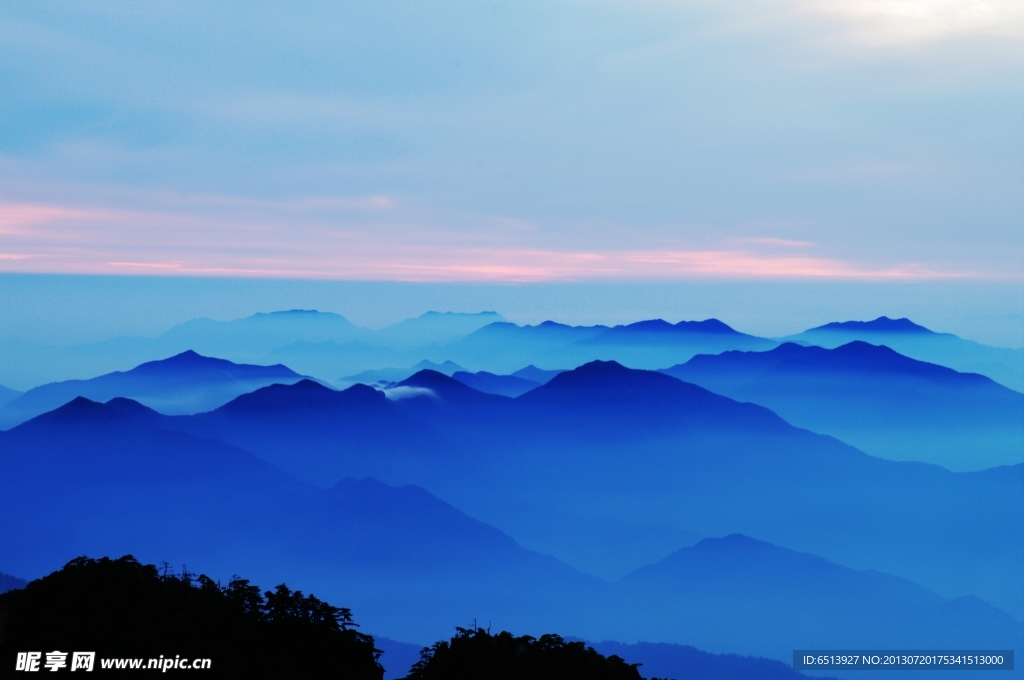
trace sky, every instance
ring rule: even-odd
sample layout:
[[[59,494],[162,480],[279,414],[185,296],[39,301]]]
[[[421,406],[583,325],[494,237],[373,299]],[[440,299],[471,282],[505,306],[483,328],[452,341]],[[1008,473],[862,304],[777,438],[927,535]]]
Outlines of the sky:
[[[381,282],[378,291],[414,291],[388,282],[558,290],[576,284],[583,290],[706,290],[735,305],[768,289],[785,292],[779,308],[817,309],[823,290],[849,291],[838,298],[892,300],[925,315],[956,298],[944,321],[953,328],[969,324],[959,310],[989,309],[992,337],[1022,337],[1024,324],[1024,5],[1014,0],[626,0],[414,3],[385,0],[371,3],[38,2],[0,4],[0,273],[300,281]],[[7,276],[0,285],[39,300],[56,314],[74,314],[43,292]],[[532,318],[557,298],[537,293]],[[587,314],[602,317],[599,295]]]

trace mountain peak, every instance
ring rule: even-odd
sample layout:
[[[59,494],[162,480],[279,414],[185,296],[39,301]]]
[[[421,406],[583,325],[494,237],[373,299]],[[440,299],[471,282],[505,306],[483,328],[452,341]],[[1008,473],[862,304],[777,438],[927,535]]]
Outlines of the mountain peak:
[[[240,396],[216,410],[235,413],[250,412],[271,412],[284,410],[313,411],[318,409],[329,408],[339,403],[343,403],[350,406],[361,404],[379,404],[385,401],[384,395],[374,388],[358,384],[341,391],[332,389],[314,380],[304,379],[292,384],[273,384]]]
[[[620,394],[625,395],[639,391],[646,392],[664,390],[683,385],[681,381],[658,372],[628,368],[615,361],[603,361],[597,360],[582,365],[572,370],[559,373],[544,385],[526,394],[524,398],[541,398],[545,395],[554,395],[565,392],[581,392],[591,394]]]
[[[408,378],[398,383],[398,387],[420,387],[427,388],[464,386],[456,380],[436,370],[424,368]]]
[[[190,349],[165,359],[146,362],[127,372],[129,374],[176,373],[183,371],[207,371],[211,370],[222,371],[235,378],[258,377],[299,377],[299,375],[282,364],[267,366],[247,364],[240,364],[224,359],[202,355]]]
[[[443,312],[433,311],[428,311],[417,317],[422,319],[426,318],[430,318],[445,317],[443,318],[462,317],[468,318],[477,317],[501,317],[501,315],[494,311],[468,312],[457,312],[447,311]]]
[[[82,396],[78,396],[60,407],[31,419],[13,429],[19,430],[26,428],[32,429],[38,427],[48,428],[57,425],[75,425],[101,423],[126,419],[126,415],[101,403],[94,401]]]
[[[874,333],[915,334],[933,334],[934,332],[925,327],[916,324],[907,318],[892,319],[886,316],[882,316],[870,321],[856,321],[834,322],[810,329],[814,331],[840,331]]]

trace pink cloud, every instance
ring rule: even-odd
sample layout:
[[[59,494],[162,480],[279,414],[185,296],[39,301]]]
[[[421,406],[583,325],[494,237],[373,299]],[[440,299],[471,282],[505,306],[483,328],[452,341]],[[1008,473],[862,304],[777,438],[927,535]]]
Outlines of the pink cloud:
[[[417,226],[416,220],[352,224],[304,215],[309,204],[300,201],[264,206],[269,209],[294,207],[291,213],[268,216],[247,203],[244,214],[228,218],[192,212],[131,211],[28,204],[0,204],[0,271],[15,272],[227,276],[416,281],[476,281],[667,280],[691,278],[909,280],[975,276],[921,265],[875,266],[822,257],[761,252],[754,248],[644,250],[630,249],[578,250],[516,245],[525,239],[538,238],[531,230],[521,230],[511,240],[507,230],[486,230],[479,233],[446,231]],[[770,238],[747,240],[752,245],[803,247],[811,244]]]

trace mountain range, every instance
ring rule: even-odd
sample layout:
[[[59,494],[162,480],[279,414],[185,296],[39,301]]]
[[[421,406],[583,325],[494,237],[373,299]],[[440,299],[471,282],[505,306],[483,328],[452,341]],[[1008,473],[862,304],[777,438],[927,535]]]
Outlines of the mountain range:
[[[960,472],[1024,462],[1024,395],[977,374],[959,373],[951,369],[905,357],[886,347],[855,341],[833,349],[787,343],[767,352],[726,352],[719,355],[700,355],[662,372],[732,398],[766,406],[794,425],[834,436],[873,455],[894,460],[913,460],[935,463]]]
[[[511,324],[494,311],[471,314],[430,312],[377,330],[358,327],[340,315],[310,310],[293,310],[258,314],[230,321],[196,319],[177,325],[155,338],[119,337],[102,342],[74,346],[42,345],[16,340],[0,340],[0,383],[23,390],[45,383],[90,378],[189,350],[242,363],[267,364],[283,363],[298,372],[328,381],[369,371],[389,370],[387,377],[339,383],[403,380],[412,373],[388,367],[414,366],[424,361],[439,365],[452,361],[468,372],[507,374],[529,364],[551,370],[577,366],[592,360],[613,360],[637,368],[659,369],[687,361],[695,355],[731,351],[766,351],[781,341],[742,333],[715,319],[672,323],[655,319],[617,326],[570,326],[549,321],[532,326]],[[902,354],[967,372],[978,372],[1018,391],[1024,391],[1024,350],[991,347],[929,330],[904,319],[880,318],[870,322],[836,322],[785,339],[801,344],[834,347],[856,340],[889,346]]]
[[[577,327],[547,321],[535,326],[498,323],[491,324],[443,348],[444,356],[466,366],[475,366],[491,372],[508,373],[527,363],[550,367],[575,366],[594,360],[613,359],[638,368],[655,368],[682,361],[702,352],[718,352],[735,349],[765,349],[776,345],[774,341],[741,333],[715,319],[700,321],[682,321],[674,325],[659,319],[612,327],[603,326]]]
[[[549,383],[513,400],[476,394],[449,378],[424,372],[401,384],[432,393],[395,402],[402,409],[418,416],[480,458],[473,466],[462,467],[453,482],[432,481],[446,499],[530,544],[530,527],[522,526],[516,503],[525,499],[563,513],[583,517],[609,516],[638,525],[671,525],[706,537],[739,531],[854,566],[898,574],[949,595],[977,594],[1014,612],[1024,612],[1024,588],[1010,566],[1024,551],[1024,529],[1015,512],[1024,499],[1024,464],[959,475],[934,466],[886,461],[868,456],[833,439],[794,428],[767,409],[735,401],[657,373],[631,370],[610,362],[594,362],[556,376]],[[970,560],[952,557],[953,543],[975,531]],[[578,566],[567,542],[555,555]],[[508,510],[497,509],[502,500],[511,504]],[[1000,534],[1000,548],[989,539]],[[836,533],[819,530],[824,522]]]
[[[88,380],[73,380],[39,386],[15,397],[0,409],[0,428],[7,428],[58,407],[80,396],[104,402],[116,397],[132,398],[161,412],[171,414],[194,413],[211,409],[240,395],[270,384],[295,382],[304,378],[283,365],[263,366],[237,364],[221,359],[205,357],[189,350],[168,359],[144,363],[128,371],[111,373]]]
[[[888,347],[908,357],[949,367],[962,372],[982,374],[1018,392],[1024,392],[1024,348],[1012,349],[988,346],[947,333],[936,333],[905,318],[893,319],[884,316],[870,321],[850,321],[829,323],[783,339],[787,341],[833,348],[857,340]]]
[[[343,377],[336,381],[339,386],[347,387],[357,383],[369,385],[386,384],[403,380],[424,369],[434,370],[449,375],[465,371],[462,367],[452,361],[446,361],[442,363],[435,363],[424,359],[412,367],[406,368],[389,367],[364,371],[357,374]]]
[[[525,549],[503,532],[472,518],[418,486],[391,486],[372,479],[343,479],[327,489],[303,483],[238,447],[164,427],[183,418],[165,417],[133,401],[119,398],[103,404],[80,398],[0,435],[0,563],[6,571],[37,577],[74,556],[131,552],[143,560],[170,560],[221,578],[243,571],[261,582],[287,582],[352,608],[364,627],[393,638],[426,642],[444,637],[452,626],[484,617],[498,627],[518,631],[561,631],[589,639],[636,639],[696,643],[713,652],[738,652],[787,659],[794,635],[821,645],[867,645],[880,636],[910,648],[941,644],[963,630],[991,645],[1012,645],[1024,631],[1022,623],[980,600],[948,600],[899,578],[855,570],[742,536],[705,540],[614,582],[591,577],[547,556]],[[710,606],[736,605],[737,617],[713,616],[699,606],[700,598]],[[327,389],[310,382],[265,390]],[[801,613],[820,623],[813,630],[800,624]]]
[[[129,339],[95,351],[128,348],[120,359],[193,339],[274,365],[239,364],[186,350],[126,371],[31,388],[0,410],[0,471],[0,571],[38,576],[81,554],[135,554],[145,561],[182,563],[222,578],[242,572],[265,584],[285,581],[352,608],[367,630],[423,644],[449,636],[451,626],[486,620],[522,635],[556,631],[590,640],[690,644],[715,654],[754,654],[788,663],[793,648],[1015,646],[1024,635],[1024,395],[986,377],[903,354],[896,344],[946,349],[949,363],[981,350],[903,319],[829,324],[788,343],[743,334],[714,319],[673,324],[658,320],[618,326],[513,325],[494,315],[429,314],[382,331],[360,329],[339,316],[299,310],[227,322],[188,323],[156,339]],[[360,379],[335,390],[323,375]]]
[[[740,532],[858,568],[874,568],[913,580],[947,597],[974,594],[1013,613],[1024,613],[1024,589],[1016,566],[1024,563],[1024,529],[1016,511],[1024,501],[1024,464],[956,474],[933,465],[878,460],[834,439],[791,426],[767,408],[739,402],[660,373],[628,369],[612,362],[593,362],[558,376],[515,399],[483,393],[440,373],[425,370],[383,391],[358,385],[340,392],[310,380],[261,388],[212,411],[191,416],[146,415],[162,428],[242,447],[307,483],[327,487],[346,477],[374,477],[390,484],[417,484],[509,534],[526,547],[546,552],[585,572],[613,578],[703,537]],[[833,531],[819,530],[824,521]]]

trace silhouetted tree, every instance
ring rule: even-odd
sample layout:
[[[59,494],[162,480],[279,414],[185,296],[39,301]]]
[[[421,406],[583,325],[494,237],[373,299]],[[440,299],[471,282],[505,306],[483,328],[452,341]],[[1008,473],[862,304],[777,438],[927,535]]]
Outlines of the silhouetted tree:
[[[581,642],[567,642],[557,635],[549,634],[536,638],[528,636],[515,637],[507,631],[492,635],[487,629],[474,628],[456,628],[456,635],[449,641],[442,641],[422,650],[420,659],[411,669],[406,680],[542,680],[642,680],[635,664],[629,664],[617,656],[605,657]]]
[[[212,666],[202,677],[223,678],[277,677],[381,679],[384,675],[372,637],[356,631],[350,610],[339,608],[281,584],[262,595],[258,587],[236,576],[225,586],[204,575],[195,576],[186,570],[176,575],[165,566],[162,572],[129,556],[117,559],[77,557],[60,570],[17,590],[0,595],[0,663],[11,669],[18,651],[95,651],[98,657],[156,658],[163,657],[211,658]]]

